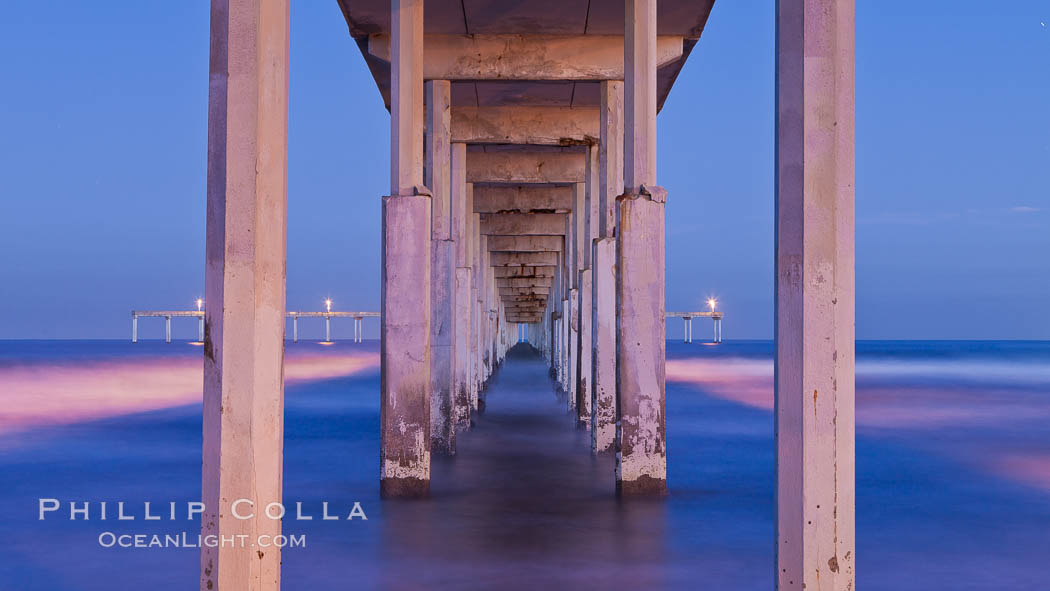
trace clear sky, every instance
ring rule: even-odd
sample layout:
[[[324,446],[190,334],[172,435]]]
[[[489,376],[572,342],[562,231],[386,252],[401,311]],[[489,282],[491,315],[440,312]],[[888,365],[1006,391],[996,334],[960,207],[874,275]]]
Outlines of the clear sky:
[[[6,5],[0,23],[0,324],[0,338],[128,338],[131,308],[189,308],[203,289],[209,2],[84,2],[77,0],[37,0]],[[1050,0],[1012,0],[1008,2],[857,0],[857,119],[857,338],[1050,338]],[[667,209],[667,309],[699,308],[708,295],[716,295],[724,312],[726,338],[772,337],[774,33],[773,0],[718,0],[705,31],[659,117],[659,178],[670,192]],[[325,295],[333,298],[336,309],[379,309],[380,199],[388,184],[389,118],[334,0],[292,0],[288,224],[288,308],[318,310]],[[162,336],[160,320],[141,326],[144,337]],[[176,324],[176,337],[196,334],[194,323]],[[353,323],[336,324],[335,336],[350,337]],[[669,337],[680,335],[680,321],[669,322]],[[377,336],[374,321],[365,336]]]

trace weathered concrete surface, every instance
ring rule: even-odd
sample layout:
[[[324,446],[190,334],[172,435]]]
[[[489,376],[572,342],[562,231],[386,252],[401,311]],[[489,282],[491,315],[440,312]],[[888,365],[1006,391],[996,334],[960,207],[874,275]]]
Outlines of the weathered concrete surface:
[[[656,42],[657,0],[627,0],[625,38],[624,135],[625,140],[624,157],[624,175],[625,193],[638,194],[642,185],[655,184],[657,179],[657,139]]]
[[[552,293],[552,287],[498,287],[498,292],[500,296],[509,295],[546,295]]]
[[[454,322],[453,407],[452,414],[455,428],[468,429],[470,424],[472,377],[471,319],[473,300],[471,289],[472,285],[473,242],[472,229],[473,224],[472,201],[472,192],[465,180],[466,146],[461,143],[453,143],[450,150],[450,179],[452,223],[452,237],[455,243],[455,257],[456,261],[455,278]]]
[[[455,428],[469,429],[471,402],[471,377],[470,372],[471,346],[470,322],[471,312],[471,267],[458,267],[456,271],[456,320],[454,344],[455,348],[453,415]]]
[[[539,267],[549,267],[554,268],[557,264],[557,254],[553,252],[521,253],[493,252],[491,259],[491,264],[495,267],[514,267],[518,266]]]
[[[590,386],[592,378],[592,304],[591,300],[592,288],[592,274],[590,269],[585,269],[580,271],[577,305],[579,324],[577,347],[578,354],[576,400],[578,423],[581,427],[590,428],[592,409]]]
[[[283,378],[285,294],[289,12],[287,1],[219,0],[212,2],[209,110],[205,292],[208,305],[205,312],[202,474],[201,498],[207,507],[201,517],[201,532],[203,536],[280,535],[282,522],[261,516],[241,521],[228,512],[230,500],[246,498],[259,507],[282,500],[283,430]],[[276,591],[280,588],[281,551],[277,547],[259,553],[248,547],[226,546],[200,549],[200,589]]]
[[[383,198],[381,306],[381,467],[380,493],[385,497],[421,497],[429,494],[430,447],[431,327],[431,197],[423,185],[423,132],[424,126],[422,60],[423,5],[421,0],[392,0],[391,153],[391,196]]]
[[[607,81],[601,83],[600,133],[599,154],[599,197],[598,236],[605,238],[613,238],[616,224],[616,198],[623,192],[624,142],[624,92],[623,83],[619,81]]]
[[[626,195],[620,201],[619,233],[617,247],[617,297],[619,308],[617,331],[618,352],[617,371],[618,410],[620,422],[617,449],[617,490],[622,495],[664,494],[666,490],[664,274],[664,204],[646,197]]]
[[[603,453],[613,449],[616,430],[616,274],[616,197],[623,191],[623,151],[624,141],[623,82],[608,81],[601,84],[600,138],[599,151],[599,198],[597,220],[598,239],[593,241],[592,264],[592,391],[592,453]]]
[[[471,253],[473,248],[471,231],[473,218],[472,193],[466,181],[465,173],[466,161],[466,145],[462,143],[453,143],[450,147],[450,158],[451,230],[452,239],[456,242],[456,267],[471,267]]]
[[[656,39],[657,13],[655,0],[627,0],[625,55],[625,194],[618,198],[617,251],[617,382],[619,423],[617,449],[617,492],[623,496],[666,494],[664,275],[664,204],[667,192],[653,184],[656,178]]]
[[[451,455],[455,453],[455,419],[453,410],[455,353],[454,346],[454,331],[456,264],[455,244],[452,239],[451,151],[450,136],[450,83],[446,80],[433,80],[425,83],[426,117],[425,184],[432,191],[431,258],[431,430],[431,452]]]
[[[475,188],[475,211],[481,213],[569,213],[572,209],[573,201],[572,189],[566,186],[548,185],[519,185],[515,186],[493,185],[480,185]]]
[[[531,278],[500,278],[495,280],[498,287],[517,287],[521,288],[542,287],[550,287],[552,284],[552,277],[535,277]]]
[[[467,181],[474,183],[500,183],[511,184],[544,183],[566,183],[583,182],[585,174],[585,153],[565,152],[476,152],[470,151],[467,160]]]
[[[456,275],[454,242],[450,240],[431,240],[431,319],[430,323],[431,341],[431,365],[430,444],[432,452],[450,455],[455,454],[454,379],[456,360],[454,347],[456,287]]]
[[[424,79],[461,80],[595,80],[622,79],[624,75],[623,49],[625,40],[619,35],[487,35],[483,34],[463,35],[441,35],[427,34],[424,41],[426,49],[422,73]],[[657,39],[657,60],[663,65],[677,61],[682,57],[684,38],[680,36],[664,36]],[[391,62],[391,37],[384,34],[369,35],[368,52],[381,61]]]
[[[430,80],[425,83],[426,109],[426,131],[425,170],[424,181],[432,195],[432,237],[436,240],[452,240],[451,171],[450,115],[450,84],[448,80]]]
[[[593,247],[592,338],[593,347],[592,356],[592,414],[591,418],[592,452],[597,453],[612,451],[615,442],[617,413],[616,404],[616,364],[617,360],[616,337],[616,238],[595,239]]]
[[[414,195],[423,183],[423,149],[421,133],[424,127],[423,50],[422,40],[423,20],[423,0],[392,0],[394,9],[391,25],[391,99],[390,103],[391,121],[391,195]]]
[[[776,565],[777,589],[853,589],[855,584],[854,317],[854,4],[852,0],[780,0],[777,15],[777,137],[775,273],[776,314],[775,335],[775,423],[777,458]]]
[[[553,278],[554,272],[554,267],[512,266],[497,266],[493,265],[493,271],[496,278]]]
[[[563,238],[559,236],[490,236],[488,240],[488,248],[491,253],[502,252],[560,252],[563,247]]]
[[[482,331],[483,321],[481,297],[483,292],[481,286],[484,280],[484,269],[482,265],[482,241],[480,233],[480,216],[475,213],[470,213],[472,220],[471,230],[473,243],[472,260],[472,299],[472,370],[473,376],[471,410],[476,412],[479,408],[480,392],[483,379],[482,359]]]
[[[475,144],[493,143],[498,144],[556,145],[565,145],[595,143],[598,137],[599,114],[597,109],[531,106],[507,107],[457,107],[452,114],[452,140]]]
[[[564,231],[564,225],[567,214],[559,213],[481,213],[481,219],[482,225],[481,230],[484,235],[562,235]]]
[[[430,198],[426,196],[396,196],[383,198],[383,237],[381,355],[381,494],[385,497],[424,497],[429,493],[430,448],[430,371],[431,367],[430,294],[431,262],[430,253]]]

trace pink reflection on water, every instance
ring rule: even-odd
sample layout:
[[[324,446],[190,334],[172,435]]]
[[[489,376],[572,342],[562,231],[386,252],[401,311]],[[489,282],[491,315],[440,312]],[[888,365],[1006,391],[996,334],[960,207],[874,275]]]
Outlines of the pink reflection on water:
[[[37,426],[66,424],[118,415],[155,410],[199,402],[202,396],[203,368],[201,358],[180,358],[149,357],[123,361],[100,361],[88,363],[59,363],[35,364],[0,368],[0,434]],[[379,366],[379,356],[374,353],[300,355],[288,356],[285,361],[285,379],[288,384],[346,376]]]
[[[856,424],[868,434],[890,438],[930,453],[946,456],[966,466],[1021,484],[1050,492],[1050,450],[1028,448],[1032,440],[1048,444],[1045,426],[1050,420],[1050,396],[1046,396],[1045,367],[1005,363],[993,368],[951,361],[916,364],[885,362],[861,362],[857,364]],[[683,359],[667,360],[667,381],[696,385],[715,397],[771,412],[774,407],[773,364],[771,360],[735,358],[719,359]],[[939,378],[938,383],[923,382],[924,377]]]
[[[1050,493],[1050,453],[1007,453],[986,458],[984,465],[986,469],[1004,478],[1046,491]]]

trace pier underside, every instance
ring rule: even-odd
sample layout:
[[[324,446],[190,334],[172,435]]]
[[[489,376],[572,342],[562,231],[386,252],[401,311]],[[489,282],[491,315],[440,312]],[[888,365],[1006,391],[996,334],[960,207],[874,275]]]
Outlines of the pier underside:
[[[545,360],[574,426],[595,456],[610,453],[615,467],[605,490],[624,498],[665,496],[668,492],[665,374],[665,213],[669,196],[657,177],[657,115],[706,27],[712,0],[544,0],[533,2],[414,0],[339,0],[349,30],[391,115],[390,188],[382,198],[380,494],[385,498],[425,498],[431,494],[431,467],[438,457],[464,454],[472,419],[485,411],[495,372],[516,342],[526,340]],[[853,584],[853,0],[779,0],[777,10],[776,302],[777,558],[778,589],[850,589]],[[259,506],[281,499],[288,57],[288,0],[214,0],[210,99],[203,496],[210,509],[228,498],[251,498]],[[247,579],[252,589],[277,589],[281,552],[258,555],[221,547],[202,551],[202,589],[231,589]],[[210,513],[204,515],[204,535],[280,532],[280,525]],[[543,478],[523,461],[521,478]]]

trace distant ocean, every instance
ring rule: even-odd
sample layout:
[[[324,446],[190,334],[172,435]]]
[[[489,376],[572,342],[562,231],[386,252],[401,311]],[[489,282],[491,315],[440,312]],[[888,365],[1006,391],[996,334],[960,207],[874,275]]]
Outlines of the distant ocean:
[[[284,589],[771,589],[773,581],[773,493],[772,342],[728,341],[721,345],[667,343],[667,412],[670,497],[659,501],[620,503],[613,496],[612,459],[590,457],[587,433],[575,429],[538,356],[518,349],[501,368],[487,391],[487,409],[458,440],[458,456],[433,460],[433,498],[424,502],[381,502],[378,498],[379,395],[378,342],[287,343],[284,496],[290,512],[298,501],[313,521],[284,520],[284,532],[305,536],[307,546],[283,550]],[[1050,590],[1050,342],[986,341],[881,341],[857,343],[857,582],[860,590]],[[98,341],[0,341],[0,590],[193,589],[198,585],[198,549],[103,547],[100,534],[197,534],[200,523],[186,518],[186,503],[199,500],[201,449],[201,347],[186,343]],[[341,517],[358,501],[369,519],[326,521],[320,518],[324,501]],[[69,520],[69,501],[90,501],[90,520]],[[62,508],[38,520],[39,498],[59,498]],[[136,520],[118,522],[111,511],[122,500]],[[144,522],[142,506],[148,500],[165,519]],[[99,520],[99,502],[110,502],[110,518]],[[177,520],[166,518],[171,501],[178,503]]]

